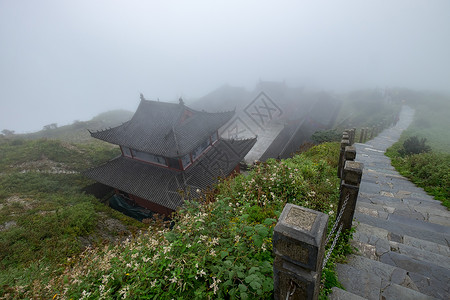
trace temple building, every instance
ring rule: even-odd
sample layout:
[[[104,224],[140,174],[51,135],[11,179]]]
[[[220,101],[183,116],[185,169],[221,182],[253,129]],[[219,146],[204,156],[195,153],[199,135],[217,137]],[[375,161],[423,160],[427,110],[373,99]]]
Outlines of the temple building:
[[[113,128],[91,132],[92,137],[120,146],[122,155],[104,164],[84,172],[86,176],[110,187],[114,188],[115,192],[134,204],[160,214],[168,215],[182,205],[185,200],[200,196],[201,191],[214,184],[221,177],[225,177],[235,172],[239,172],[239,164],[256,142],[256,138],[237,140],[230,140],[222,139],[217,131],[232,118],[235,112],[231,111],[215,113],[194,110],[186,106],[181,98],[179,103],[171,103],[146,100],[141,94],[141,101],[137,110],[131,120]]]

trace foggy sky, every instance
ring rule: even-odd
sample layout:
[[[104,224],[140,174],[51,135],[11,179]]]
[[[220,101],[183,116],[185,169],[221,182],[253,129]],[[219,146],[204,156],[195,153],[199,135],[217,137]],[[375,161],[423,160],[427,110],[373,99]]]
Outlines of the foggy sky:
[[[106,110],[122,108],[134,111],[138,105],[140,91],[149,99],[174,102],[181,96],[187,100],[200,97],[225,84],[252,89],[259,79],[273,81],[285,81],[290,87],[309,86],[338,91],[362,88],[397,86],[419,89],[450,90],[450,1],[389,1],[192,1],[126,1],[98,0],[66,1],[0,0],[0,130],[7,128],[18,132],[35,131],[50,123],[67,124],[76,119],[86,120]]]

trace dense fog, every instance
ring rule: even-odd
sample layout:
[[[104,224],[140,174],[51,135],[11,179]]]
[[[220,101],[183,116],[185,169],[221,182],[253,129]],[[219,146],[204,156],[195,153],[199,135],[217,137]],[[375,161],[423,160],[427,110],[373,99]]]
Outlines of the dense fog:
[[[75,120],[86,120],[104,111],[121,108],[134,111],[139,103],[139,93],[143,93],[148,100],[177,101],[180,96],[189,104],[191,100],[199,98],[224,85],[228,85],[252,90],[260,80],[284,82],[290,87],[343,92],[354,89],[394,87],[435,90],[449,92],[450,86],[450,1],[238,1],[81,1],[33,0],[13,1],[0,0],[0,128],[23,132],[36,131],[51,123],[70,124]]]

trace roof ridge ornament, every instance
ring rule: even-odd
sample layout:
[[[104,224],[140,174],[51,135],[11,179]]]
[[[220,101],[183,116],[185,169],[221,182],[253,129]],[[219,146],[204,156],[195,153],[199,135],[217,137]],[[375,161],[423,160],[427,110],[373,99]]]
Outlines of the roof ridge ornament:
[[[140,100],[142,101],[146,100],[143,94],[144,93],[140,93]]]
[[[181,96],[179,99],[179,104],[184,106],[184,102]]]

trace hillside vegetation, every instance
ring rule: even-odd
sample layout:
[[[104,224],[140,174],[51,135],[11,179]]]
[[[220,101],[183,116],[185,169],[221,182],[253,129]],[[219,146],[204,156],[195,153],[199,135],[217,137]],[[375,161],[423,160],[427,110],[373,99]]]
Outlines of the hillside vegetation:
[[[88,121],[80,121],[76,120],[71,124],[58,127],[54,124],[44,126],[44,129],[35,133],[14,135],[18,138],[31,139],[41,139],[39,138],[56,139],[73,143],[82,143],[91,142],[92,140],[87,129],[93,131],[117,126],[131,119],[134,113],[126,110],[114,110],[100,114]]]
[[[78,172],[101,163],[119,154],[120,150],[105,143],[96,142],[81,144],[72,144],[56,140],[30,140],[1,138],[0,143],[0,261],[0,295],[7,293],[11,286],[19,286],[30,283],[44,274],[50,274],[70,257],[77,255],[88,246],[100,245],[104,241],[114,241],[122,235],[127,236],[132,232],[143,227],[142,224],[119,213],[102,204],[92,196],[83,194],[80,190],[91,182]]]
[[[227,295],[240,298],[270,298],[273,290],[272,257],[272,234],[279,215],[287,202],[307,207],[327,213],[334,218],[339,196],[339,181],[336,172],[339,145],[334,143],[319,145],[304,153],[282,161],[270,160],[266,163],[257,165],[247,174],[225,180],[201,199],[187,203],[174,217],[173,228],[169,230],[168,225],[153,223],[146,232],[119,244],[87,249],[80,257],[69,260],[58,276],[48,273],[30,282],[12,288],[12,293],[19,297],[30,297],[34,294],[44,298],[67,299],[96,298],[169,299],[182,297],[188,299],[223,298]],[[329,262],[327,275],[332,276],[332,265],[339,255],[334,255]]]

